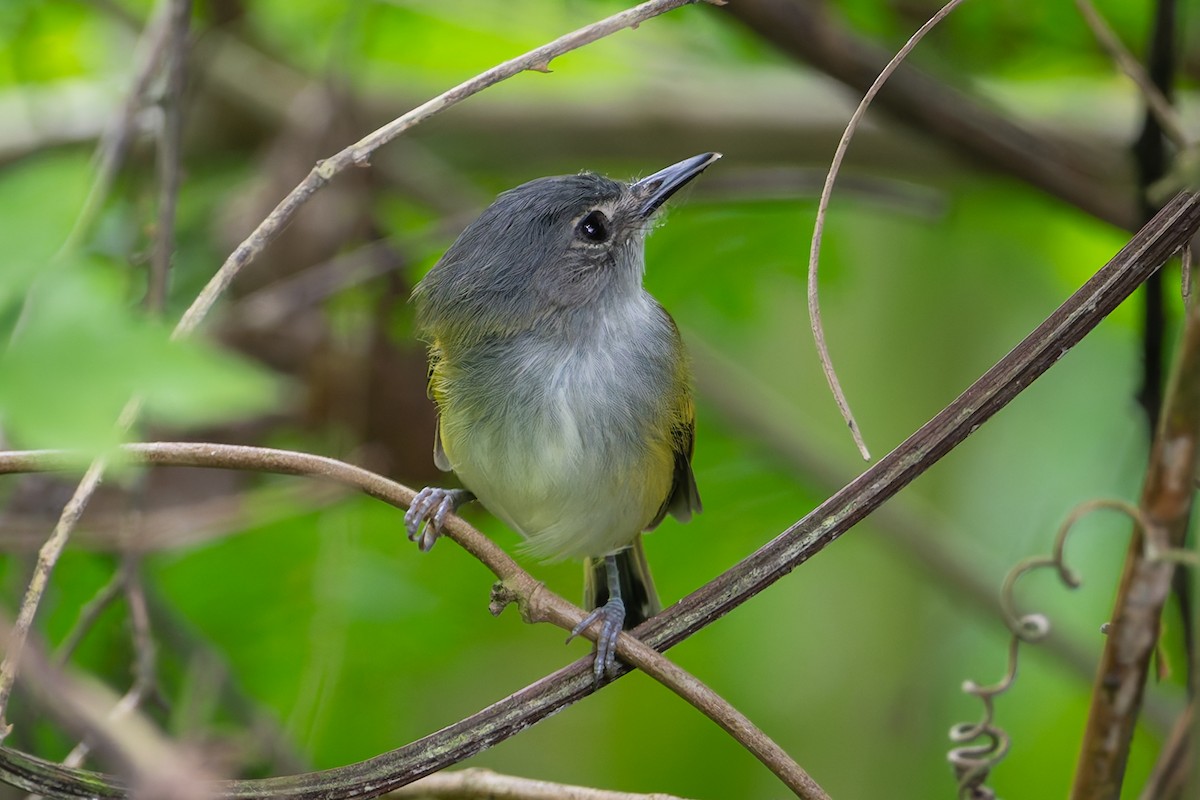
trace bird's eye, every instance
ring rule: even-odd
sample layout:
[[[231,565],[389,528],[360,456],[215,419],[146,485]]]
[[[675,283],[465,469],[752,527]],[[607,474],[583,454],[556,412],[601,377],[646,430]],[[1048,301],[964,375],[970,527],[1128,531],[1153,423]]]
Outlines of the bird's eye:
[[[602,212],[594,210],[582,218],[576,227],[576,233],[580,237],[593,242],[605,242],[609,237],[608,220]]]

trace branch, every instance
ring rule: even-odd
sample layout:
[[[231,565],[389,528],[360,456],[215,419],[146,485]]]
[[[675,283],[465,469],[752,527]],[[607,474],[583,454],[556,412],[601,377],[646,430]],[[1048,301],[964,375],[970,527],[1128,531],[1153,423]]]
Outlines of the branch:
[[[282,230],[314,193],[350,167],[367,166],[374,152],[406,131],[438,113],[495,84],[527,70],[546,72],[553,59],[626,28],[635,28],[646,20],[698,0],[651,0],[575,31],[479,74],[408,112],[331,157],[318,163],[309,174],[233,252],[184,314],[175,332],[175,336],[187,336],[197,327],[241,269],[253,260]]]
[[[470,768],[462,770],[431,775],[391,793],[392,798],[463,800],[684,800],[677,797],[660,793],[637,794],[540,781],[501,774],[483,768]]]
[[[757,376],[721,356],[693,330],[684,330],[698,391],[710,413],[716,411],[741,437],[754,440],[823,493],[832,493],[843,484],[851,469],[842,466],[841,460],[825,457],[822,445],[808,439],[793,425],[786,422],[794,414],[786,401],[767,389]],[[873,512],[870,524],[882,537],[881,541],[905,554],[913,566],[928,575],[928,585],[935,587],[957,606],[967,605],[978,615],[992,619],[1003,611],[996,594],[995,577],[984,573],[971,558],[950,546],[951,530],[935,509],[916,503],[913,496],[902,495]],[[1090,681],[1095,671],[1095,655],[1080,641],[1060,632],[1039,645],[1082,680]],[[1177,715],[1177,708],[1154,696],[1148,698],[1144,716],[1156,732],[1169,731]]]
[[[397,508],[407,508],[415,495],[411,489],[367,470],[333,459],[311,454],[254,447],[208,443],[160,442],[124,445],[120,452],[140,464],[235,469],[323,478],[356,488]],[[804,800],[827,800],[828,796],[804,770],[746,717],[701,682],[627,633],[619,636],[617,652],[627,662],[658,680],[723,728]],[[443,532],[488,567],[499,580],[492,611],[497,614],[509,602],[516,601],[527,622],[550,622],[569,632],[584,618],[585,612],[542,586],[495,543],[456,516],[450,516]],[[67,451],[0,452],[0,474],[68,469],[79,460]],[[380,793],[401,786],[425,773],[411,774],[393,771],[365,781],[346,796],[357,796],[380,789]],[[307,797],[306,791],[326,791],[333,771],[295,778],[296,784],[281,790],[280,797]],[[245,786],[258,790],[254,781],[226,784],[235,797]]]
[[[375,150],[424,120],[482,90],[527,69],[547,71],[549,63],[558,56],[696,0],[651,0],[564,36],[476,76],[397,119],[314,167],[307,178],[293,190],[230,256],[184,314],[171,335],[176,339],[188,336],[198,327],[239,271],[248,264],[272,241],[313,194],[350,166],[366,166]],[[15,679],[21,652],[51,572],[85,508],[99,486],[107,466],[102,456],[91,463],[41,550],[30,582],[22,599],[19,614],[0,671],[0,742],[8,734],[4,713]],[[140,415],[140,403],[135,399],[128,404],[117,425],[126,431]]]
[[[877,101],[895,117],[937,137],[973,161],[1011,175],[1101,219],[1132,231],[1139,223],[1134,204],[1104,188],[1102,176],[1089,166],[1087,158],[1016,124],[963,93],[908,65],[898,69]],[[888,62],[890,55],[868,40],[856,36],[830,18],[831,4],[808,0],[741,0],[730,5],[727,11],[778,48],[863,93]]]
[[[188,33],[191,14],[191,0],[171,0],[168,25],[170,42],[163,60],[166,86],[162,101],[163,116],[157,151],[159,179],[158,218],[155,234],[146,295],[148,309],[160,317],[166,307],[170,266],[175,244],[175,218],[181,179],[180,171],[184,97],[188,43]]]
[[[1196,474],[1196,460],[1200,447],[1200,308],[1194,302],[1187,311],[1183,341],[1177,354],[1139,505],[1147,530],[1136,530],[1125,561],[1110,628],[1093,688],[1092,701],[1071,796],[1075,800],[1115,800],[1119,795],[1153,652],[1158,641],[1161,613],[1171,585],[1175,562],[1162,556],[1165,551],[1183,546],[1192,507]]]
[[[814,511],[743,561],[631,632],[648,647],[664,651],[739,606],[817,553],[939,460],[1048,369],[1200,228],[1200,196],[1180,193],[1104,267],[1013,350],[926,425]],[[409,745],[371,759],[322,773],[327,794],[319,795],[303,776],[230,783],[223,790],[226,797],[328,797],[335,789],[341,797],[360,796],[363,784],[428,774],[484,750],[595,691],[599,684],[592,679],[591,657],[583,658],[480,712]],[[81,773],[0,746],[0,778],[23,789],[67,797],[122,796],[120,792],[95,785],[95,773]],[[0,461],[10,471],[27,471],[40,461],[25,454],[0,454]],[[470,528],[453,516],[446,525],[451,534],[467,533]],[[628,636],[621,636],[619,651],[626,657]],[[630,667],[617,663],[618,675]]]

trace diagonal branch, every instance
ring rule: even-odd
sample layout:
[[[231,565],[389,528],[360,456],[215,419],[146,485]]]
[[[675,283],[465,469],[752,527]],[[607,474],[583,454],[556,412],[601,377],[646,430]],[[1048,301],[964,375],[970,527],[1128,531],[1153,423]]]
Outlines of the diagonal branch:
[[[633,634],[650,648],[661,651],[685,639],[743,603],[816,554],[948,453],[1040,376],[1130,294],[1200,228],[1200,196],[1183,193],[1172,199],[1118,254],[1022,342],[933,419],[860,476],[782,534],[708,584],[634,630]],[[596,690],[589,658],[584,658],[463,720],[408,745],[366,761],[322,773],[327,794],[315,794],[302,775],[222,785],[222,796],[311,798],[361,796],[361,786],[405,774],[411,779],[441,769],[494,745]],[[0,779],[24,789],[64,797],[123,797],[121,789],[98,783],[95,773],[82,773],[0,746]],[[628,637],[621,636],[620,654],[626,658]],[[618,673],[630,667],[617,663]]]

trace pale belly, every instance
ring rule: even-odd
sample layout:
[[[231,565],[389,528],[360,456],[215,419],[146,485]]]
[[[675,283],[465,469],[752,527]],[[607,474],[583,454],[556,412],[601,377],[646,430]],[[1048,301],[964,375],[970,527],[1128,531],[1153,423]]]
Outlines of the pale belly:
[[[492,416],[488,423],[452,433],[444,443],[451,464],[462,481],[489,510],[528,539],[528,551],[549,560],[604,555],[623,548],[651,523],[670,491],[674,459],[669,446],[663,437],[631,430],[628,415],[599,412],[591,401],[566,391],[552,401],[537,407],[511,408],[510,412]]]
[[[678,340],[663,311],[651,315],[654,325],[636,314],[623,326],[619,317],[589,341],[570,344],[564,336],[504,340],[456,357],[457,370],[439,365],[438,379],[442,442],[450,467],[489,510],[527,538],[530,552],[550,560],[606,555],[626,546],[653,521],[670,492],[674,468],[667,398],[677,385]]]

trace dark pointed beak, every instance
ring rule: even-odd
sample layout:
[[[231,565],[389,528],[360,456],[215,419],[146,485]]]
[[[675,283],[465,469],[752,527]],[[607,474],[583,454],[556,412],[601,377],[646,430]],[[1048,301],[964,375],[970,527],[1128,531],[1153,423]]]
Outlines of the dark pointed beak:
[[[677,191],[706,169],[710,165],[722,157],[720,153],[710,152],[695,156],[672,165],[650,176],[633,183],[631,188],[635,194],[639,196],[641,204],[638,208],[638,215],[643,219],[648,218]]]

